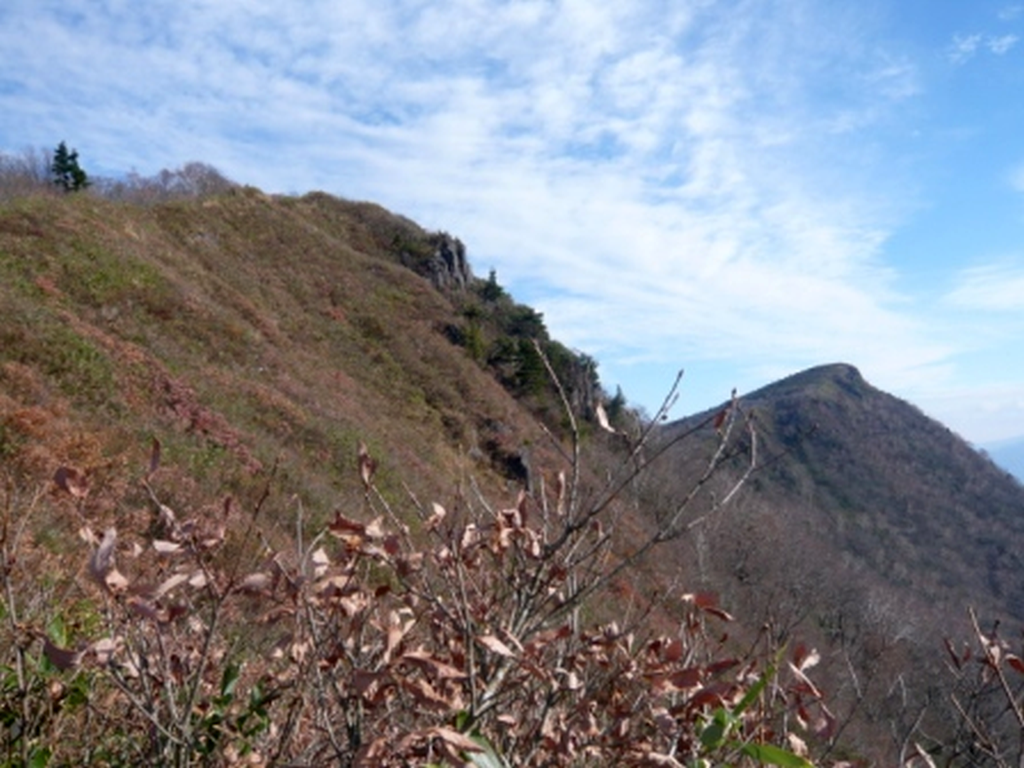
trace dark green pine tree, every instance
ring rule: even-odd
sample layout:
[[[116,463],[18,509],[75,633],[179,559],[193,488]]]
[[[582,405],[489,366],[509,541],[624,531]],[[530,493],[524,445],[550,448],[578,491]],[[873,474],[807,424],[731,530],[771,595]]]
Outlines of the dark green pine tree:
[[[54,183],[69,193],[87,188],[90,184],[87,174],[79,165],[77,150],[68,150],[66,143],[62,140],[55,151],[51,168]]]

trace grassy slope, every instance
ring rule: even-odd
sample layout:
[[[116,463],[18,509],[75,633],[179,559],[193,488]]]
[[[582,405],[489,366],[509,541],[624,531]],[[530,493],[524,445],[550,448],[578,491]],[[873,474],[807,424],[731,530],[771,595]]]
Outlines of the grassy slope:
[[[374,205],[344,202],[318,193],[301,198],[272,198],[247,188],[213,199],[140,207],[79,196],[26,199],[0,208],[0,456],[24,481],[44,483],[60,463],[73,464],[93,476],[95,505],[102,506],[101,487],[110,486],[110,499],[142,466],[152,436],[164,443],[165,484],[181,504],[224,491],[240,492],[255,485],[253,476],[277,464],[283,489],[322,509],[354,500],[353,467],[357,444],[364,440],[381,459],[383,484],[397,498],[407,481],[423,501],[449,497],[468,470],[495,484],[499,480],[474,448],[484,443],[504,443],[509,450],[542,442],[542,434],[524,409],[441,332],[454,315],[452,303],[425,280],[397,264],[392,244],[426,236],[417,226]]]

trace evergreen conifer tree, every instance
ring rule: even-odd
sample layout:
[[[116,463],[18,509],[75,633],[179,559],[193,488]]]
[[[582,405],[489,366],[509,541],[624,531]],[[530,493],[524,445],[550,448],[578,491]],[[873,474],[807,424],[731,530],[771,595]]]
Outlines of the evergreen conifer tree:
[[[54,183],[69,193],[87,188],[90,184],[87,174],[79,165],[77,150],[68,150],[66,143],[62,140],[55,151],[51,168]]]

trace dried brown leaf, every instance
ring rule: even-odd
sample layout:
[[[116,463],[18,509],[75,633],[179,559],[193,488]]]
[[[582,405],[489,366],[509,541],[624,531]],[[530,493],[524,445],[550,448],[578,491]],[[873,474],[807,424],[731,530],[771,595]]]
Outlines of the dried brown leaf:
[[[60,671],[65,671],[77,667],[80,663],[83,653],[80,651],[75,651],[59,647],[52,642],[48,636],[44,640],[43,652],[48,661]]]
[[[727,658],[708,664],[705,670],[708,675],[715,676],[720,674],[739,665],[739,660],[731,658]]]
[[[200,548],[205,550],[212,549],[219,546],[224,542],[226,535],[226,527],[222,524],[211,531],[206,531],[203,536],[199,539],[198,544]]]
[[[684,648],[682,641],[678,638],[674,638],[669,642],[665,648],[663,655],[664,660],[669,663],[674,663],[680,660],[683,656]]]
[[[644,757],[644,765],[655,766],[659,766],[669,768],[685,768],[684,764],[680,762],[671,755],[649,752]]]
[[[725,622],[730,622],[734,621],[734,617],[726,611],[716,607],[705,607],[701,609],[706,613],[716,617]]]
[[[336,511],[335,517],[328,525],[328,529],[331,534],[337,536],[353,533],[361,535],[365,533],[366,529],[365,524],[347,517],[339,511]]]
[[[447,712],[456,708],[456,700],[452,697],[444,696],[426,681],[419,678],[402,678],[399,682],[402,688],[411,694],[417,701],[419,705],[441,712]]]
[[[426,529],[429,531],[436,529],[445,518],[447,514],[446,510],[443,506],[436,502],[432,503],[433,512],[430,517],[426,520],[425,525]]]
[[[703,676],[700,668],[696,667],[692,667],[676,671],[669,676],[668,680],[675,689],[680,690],[685,690],[694,688],[701,684]]]
[[[483,748],[467,736],[451,729],[441,726],[430,729],[430,734],[435,737],[440,738],[447,743],[459,750],[471,752],[483,752]]]
[[[368,538],[376,540],[383,539],[385,535],[382,518],[378,517],[365,526],[365,533]]]
[[[258,572],[249,574],[241,580],[238,586],[239,591],[249,593],[263,593],[272,585],[274,580],[272,574],[265,572]]]
[[[168,578],[157,587],[152,596],[155,599],[159,599],[178,586],[188,581],[189,575],[182,573],[177,573]]]
[[[83,525],[78,531],[78,536],[82,541],[91,546],[98,546],[99,540],[89,525]]]
[[[353,669],[350,675],[350,679],[353,687],[359,695],[365,698],[369,698],[382,680],[386,679],[388,672],[385,670],[373,672],[359,669]]]
[[[103,585],[112,593],[120,593],[126,591],[130,585],[129,580],[115,568],[112,568],[106,575],[103,580]]]
[[[713,707],[718,707],[723,705],[723,700],[720,689],[716,686],[710,686],[695,693],[686,703],[687,708],[698,709],[708,706]]]
[[[801,692],[819,699],[822,698],[822,693],[807,676],[803,671],[790,661],[789,666],[794,675],[797,679],[798,683],[795,687]]]
[[[93,552],[90,558],[88,570],[90,575],[96,583],[111,591],[118,591],[126,587],[128,583],[124,576],[117,571],[115,565],[115,548],[117,536],[116,528],[111,527],[106,530],[100,544]]]
[[[365,490],[369,491],[372,486],[373,480],[377,465],[377,463],[370,455],[366,444],[360,441],[357,454],[359,471]]]
[[[492,652],[505,657],[514,658],[517,654],[503,642],[493,635],[484,635],[477,638],[479,643]]]
[[[389,659],[391,654],[399,645],[404,637],[416,623],[416,619],[412,611],[406,608],[399,611],[390,611],[388,617],[388,623],[386,635],[385,658]]]
[[[397,559],[397,565],[399,576],[404,578],[415,572],[419,571],[423,567],[424,555],[422,552],[415,552]]]
[[[320,547],[311,554],[310,561],[313,567],[313,574],[314,578],[320,578],[325,575],[330,565],[330,560],[329,556],[324,548]]]
[[[794,666],[802,672],[815,666],[819,663],[821,658],[816,649],[809,649],[802,643],[797,645],[794,654],[793,662]]]
[[[61,466],[56,471],[54,475],[54,482],[60,489],[66,492],[75,498],[81,499],[87,496],[89,491],[88,481],[85,474],[74,468]]]
[[[170,507],[161,503],[158,509],[158,525],[163,529],[169,531],[173,531],[177,524],[177,520],[176,515]]]
[[[618,431],[611,426],[605,409],[601,403],[597,403],[595,409],[596,414],[599,426],[604,430],[615,435]]]
[[[305,660],[312,647],[311,640],[300,641],[292,642],[288,649],[290,659],[293,663],[302,664]]]
[[[121,644],[120,639],[107,637],[109,638],[103,638],[92,643],[87,650],[93,654],[100,665],[106,665],[120,648]]]
[[[165,555],[175,554],[181,552],[183,549],[183,545],[177,542],[155,539],[152,544],[153,548],[158,554]]]
[[[402,661],[409,662],[418,666],[439,679],[464,679],[468,677],[462,671],[438,659],[421,647],[412,651],[408,651],[400,657]]]
[[[576,691],[583,687],[583,683],[578,675],[574,671],[558,668],[554,671],[563,681],[561,686],[563,690]]]
[[[805,741],[793,733],[788,733],[787,738],[788,746],[790,751],[797,756],[806,758],[809,754],[807,745]]]
[[[812,732],[819,738],[828,740],[836,733],[837,720],[831,711],[821,702],[817,702],[817,708],[820,714],[815,719],[811,725]]]
[[[347,617],[351,618],[365,610],[370,604],[370,600],[368,596],[361,592],[357,592],[350,595],[344,596],[338,599],[338,603]]]

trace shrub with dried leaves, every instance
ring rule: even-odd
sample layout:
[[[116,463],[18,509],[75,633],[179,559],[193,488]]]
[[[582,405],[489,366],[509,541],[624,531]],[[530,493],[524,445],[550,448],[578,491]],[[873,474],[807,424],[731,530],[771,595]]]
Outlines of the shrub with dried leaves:
[[[361,445],[357,467],[366,497],[361,510],[340,510],[309,538],[302,509],[297,510],[294,542],[272,547],[259,525],[272,483],[249,511],[225,502],[221,518],[184,519],[162,502],[151,484],[161,458],[155,441],[144,485],[154,511],[145,532],[108,529],[98,536],[84,520],[80,533],[89,548],[85,570],[92,582],[92,635],[76,643],[18,619],[15,545],[5,532],[3,569],[10,623],[20,633],[18,694],[36,696],[26,668],[45,664],[45,680],[64,687],[86,679],[89,687],[75,706],[8,738],[6,760],[39,754],[36,764],[90,759],[154,764],[403,766],[408,765],[693,766],[761,764],[809,766],[809,749],[828,739],[835,722],[807,673],[818,657],[808,649],[738,651],[727,630],[732,618],[710,593],[649,597],[614,621],[588,620],[610,586],[659,544],[682,535],[729,499],[745,473],[724,493],[705,493],[720,465],[734,450],[733,432],[743,430],[752,465],[756,435],[737,404],[686,434],[715,435],[705,470],[672,514],[627,550],[615,538],[625,492],[666,447],[650,447],[651,427],[632,438],[629,454],[604,487],[582,494],[579,432],[567,407],[573,439],[555,479],[507,507],[493,507],[482,498],[395,510],[373,483],[377,461]],[[64,717],[89,726],[89,744],[75,741],[73,751],[32,752]],[[667,599],[679,621],[674,633],[654,632],[649,618]],[[73,498],[89,487],[72,468],[60,468],[54,485]]]

